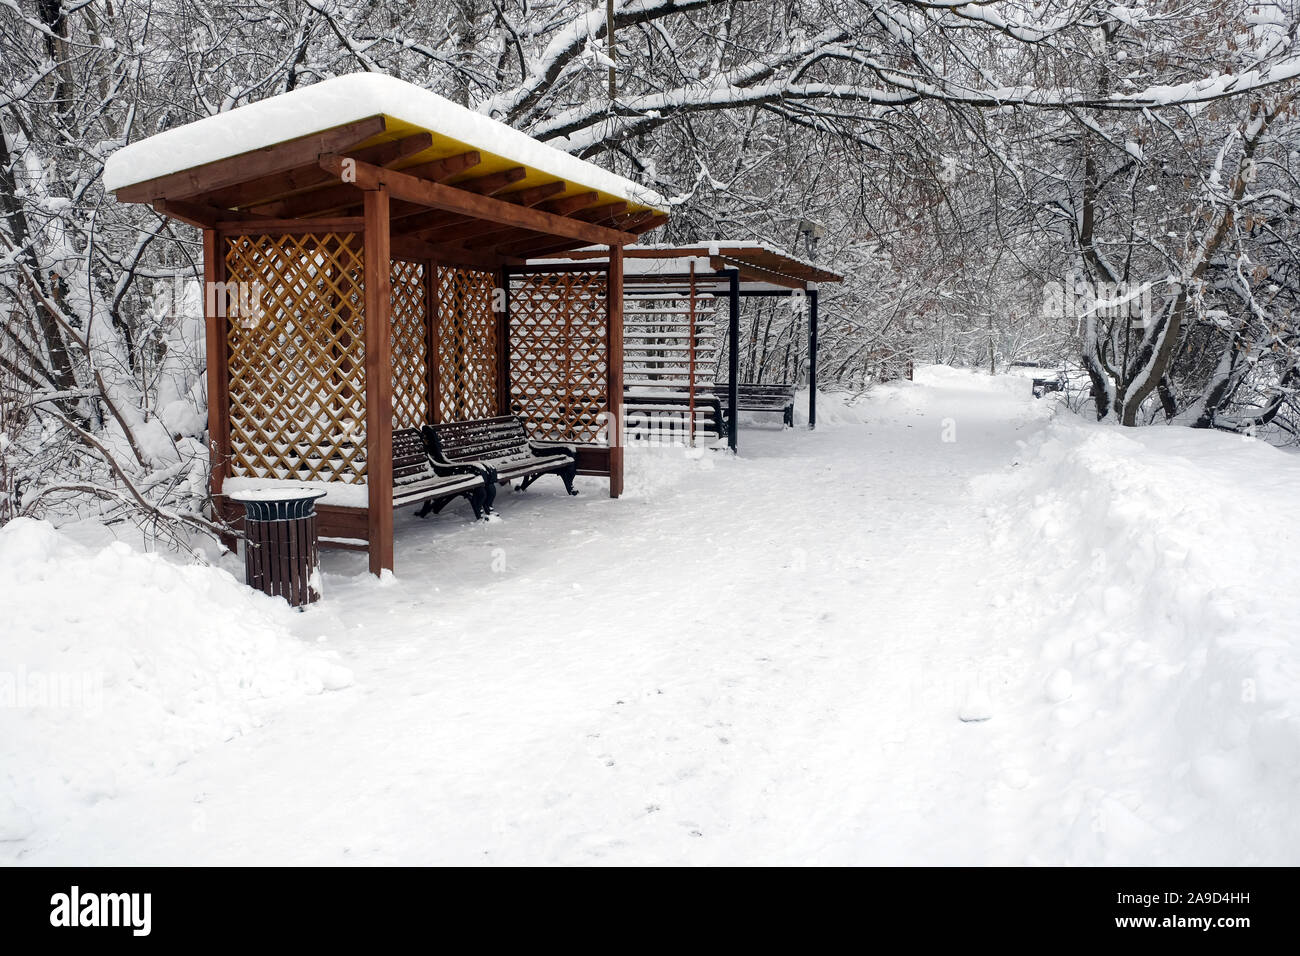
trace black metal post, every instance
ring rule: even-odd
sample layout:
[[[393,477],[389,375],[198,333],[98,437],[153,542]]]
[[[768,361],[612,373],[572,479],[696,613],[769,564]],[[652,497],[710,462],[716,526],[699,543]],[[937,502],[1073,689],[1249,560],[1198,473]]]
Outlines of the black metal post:
[[[808,290],[810,302],[809,327],[809,388],[808,411],[808,427],[815,430],[816,420],[817,368],[818,331],[818,290]]]
[[[730,412],[728,424],[728,446],[733,453],[737,452],[738,444],[738,395],[739,361],[740,307],[740,294],[739,271],[735,269],[727,270],[729,281],[729,317],[728,400]]]

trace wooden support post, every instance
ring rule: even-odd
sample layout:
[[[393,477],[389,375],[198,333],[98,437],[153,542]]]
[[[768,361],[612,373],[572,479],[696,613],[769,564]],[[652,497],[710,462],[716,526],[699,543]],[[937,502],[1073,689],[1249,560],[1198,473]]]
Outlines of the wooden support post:
[[[739,368],[740,301],[739,270],[728,268],[729,286],[729,322],[728,389],[729,414],[728,429],[728,447],[735,454],[738,449],[738,390]]]
[[[440,383],[438,359],[438,265],[435,260],[425,260],[425,295],[427,323],[427,367],[426,371],[428,392],[427,422],[438,424],[439,390]]]
[[[207,401],[208,409],[208,438],[210,489],[214,519],[221,519],[223,514],[218,502],[230,457],[230,434],[228,356],[226,347],[227,317],[230,304],[224,297],[224,278],[226,273],[221,240],[217,232],[211,228],[203,230],[203,254]],[[238,544],[233,536],[222,535],[222,544],[233,552]]]
[[[221,492],[229,456],[229,399],[226,343],[227,316],[230,305],[223,295],[225,269],[220,240],[215,230],[206,228],[203,232],[205,325],[211,494],[215,499]]]
[[[364,193],[364,291],[366,430],[367,454],[369,567],[374,575],[393,567],[392,387],[391,330],[391,283],[389,193],[381,187]]]
[[[610,448],[609,465],[609,493],[611,498],[618,498],[623,492],[624,480],[623,416],[624,398],[623,317],[623,248],[617,245],[610,248],[607,288],[608,318],[607,328],[609,441]]]
[[[815,429],[816,421],[818,329],[818,291],[814,289],[808,291],[809,305],[809,388],[808,411],[808,426],[810,430]]]
[[[503,265],[496,273],[499,292],[494,292],[494,297],[500,295],[501,312],[496,313],[498,377],[497,389],[498,393],[498,415],[512,415],[511,406],[509,335],[509,323],[510,319],[509,306],[509,269]]]

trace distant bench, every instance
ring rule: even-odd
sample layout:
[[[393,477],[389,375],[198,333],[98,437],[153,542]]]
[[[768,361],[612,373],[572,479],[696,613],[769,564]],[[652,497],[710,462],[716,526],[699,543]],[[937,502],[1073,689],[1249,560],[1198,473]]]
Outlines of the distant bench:
[[[501,416],[493,418],[423,426],[424,443],[434,469],[471,468],[486,481],[485,511],[490,512],[495,498],[497,483],[517,478],[522,480],[520,490],[524,490],[543,474],[558,474],[569,495],[576,495],[573,484],[577,469],[577,449],[570,445],[534,442],[529,439],[522,420],[515,416]]]
[[[1034,377],[1032,390],[1034,398],[1042,398],[1045,394],[1064,390],[1064,382],[1060,377],[1048,378],[1044,378]]]
[[[1023,361],[1015,361],[1010,363],[1010,367],[1031,370],[1032,380],[1032,393],[1035,398],[1041,398],[1045,395],[1052,392],[1063,391],[1065,387],[1064,372],[1059,368],[1037,362]]]
[[[783,423],[787,426],[794,427],[794,402],[796,385],[787,383],[757,385],[741,384],[737,385],[737,406],[740,411],[779,412],[783,415]],[[724,412],[729,419],[733,411],[729,407],[729,383],[716,383],[713,388],[714,392],[720,400]]]

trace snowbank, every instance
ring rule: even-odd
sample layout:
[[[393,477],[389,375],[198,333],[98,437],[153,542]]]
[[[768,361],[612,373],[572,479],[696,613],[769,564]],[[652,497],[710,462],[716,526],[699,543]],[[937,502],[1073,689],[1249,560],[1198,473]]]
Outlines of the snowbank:
[[[818,427],[843,424],[858,425],[870,420],[869,405],[869,396],[874,396],[875,388],[869,392],[863,393],[840,390],[819,390],[817,397],[817,417]],[[796,390],[794,417],[796,426],[806,425],[808,414],[808,389],[804,387]],[[758,414],[748,413],[753,421],[768,424],[780,424],[780,416],[776,414]],[[747,420],[742,416],[742,422]]]
[[[1300,459],[1259,442],[1180,428],[1123,429],[1089,423],[1063,411],[1026,445],[1011,473],[976,481],[977,490],[987,497],[997,565],[1022,568],[1022,574],[988,582],[1030,654],[1026,683],[1007,716],[1041,724],[1040,752],[1026,743],[1026,761],[1040,776],[1037,822],[1045,847],[1066,826],[1065,858],[1044,862],[1293,863],[1300,859],[1300,825],[1293,802],[1300,786],[1300,515]]]
[[[287,700],[349,685],[350,673],[290,634],[306,620],[280,601],[252,592],[223,569],[174,563],[159,555],[141,553],[120,542],[98,549],[84,547],[46,523],[20,517],[0,530],[0,604],[4,617],[4,636],[0,644],[0,844],[21,839],[152,774],[166,773],[208,745],[242,734]]]

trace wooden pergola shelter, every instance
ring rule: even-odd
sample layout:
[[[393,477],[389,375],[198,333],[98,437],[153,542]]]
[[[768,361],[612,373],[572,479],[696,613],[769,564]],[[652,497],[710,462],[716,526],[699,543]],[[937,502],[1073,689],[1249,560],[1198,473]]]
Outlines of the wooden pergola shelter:
[[[738,408],[740,317],[740,299],[751,297],[803,297],[808,311],[808,427],[816,428],[817,365],[820,285],[843,282],[842,275],[759,241],[718,241],[683,244],[638,244],[623,251],[624,294],[630,298],[640,293],[675,292],[684,295],[711,294],[728,302],[728,406]],[[582,249],[566,254],[568,261],[612,263],[612,258],[605,249]],[[731,414],[727,438],[729,447],[734,451],[738,448],[737,415]]]
[[[236,510],[222,494],[238,488],[309,484],[327,491],[318,508],[323,544],[368,549],[371,572],[393,567],[393,430],[517,413],[533,438],[576,444],[579,473],[608,477],[611,497],[622,493],[623,457],[617,426],[622,414],[622,247],[667,221],[663,201],[651,191],[403,81],[362,73],[325,82],[169,130],[119,150],[105,168],[105,182],[120,201],[141,203],[203,230],[211,488],[215,508],[231,517]],[[607,249],[601,264],[528,265],[594,243]]]

